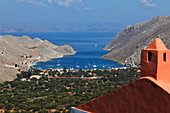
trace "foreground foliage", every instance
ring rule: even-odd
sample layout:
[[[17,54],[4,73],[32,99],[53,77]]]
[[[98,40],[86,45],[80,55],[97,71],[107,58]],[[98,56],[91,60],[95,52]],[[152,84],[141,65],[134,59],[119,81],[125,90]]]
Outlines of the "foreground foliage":
[[[130,69],[108,70],[110,69],[101,70],[85,71],[80,69],[78,72],[71,72],[63,71],[65,72],[59,76],[66,76],[70,77],[75,76],[79,77],[83,75],[88,76],[86,77],[93,76],[97,77],[99,78],[90,80],[76,79],[49,79],[45,76],[44,76],[40,79],[35,79],[29,80],[23,81],[19,80],[22,78],[17,78],[16,80],[9,82],[5,82],[0,84],[0,109],[6,110],[4,111],[7,112],[12,112],[11,110],[13,110],[13,112],[18,112],[26,113],[33,112],[44,113],[53,112],[57,113],[64,112],[70,112],[70,107],[73,107],[79,105],[88,101],[95,98],[105,94],[117,88],[134,81],[139,78],[139,73],[136,73],[138,69],[134,68],[128,68]],[[25,75],[21,75],[23,74],[27,75],[26,73],[22,73],[22,74],[17,77],[22,77]],[[50,70],[52,74],[57,72],[56,71],[54,72]]]

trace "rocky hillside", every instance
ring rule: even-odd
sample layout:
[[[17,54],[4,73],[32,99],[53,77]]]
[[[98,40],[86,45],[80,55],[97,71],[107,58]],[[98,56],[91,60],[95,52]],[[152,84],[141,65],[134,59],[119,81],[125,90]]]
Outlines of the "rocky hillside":
[[[17,37],[9,35],[3,35],[5,36],[0,36],[0,70],[1,68],[0,75],[0,82],[8,80],[12,80],[12,79],[16,78],[16,73],[17,73],[21,71],[28,70],[30,66],[39,61],[46,61],[52,58],[59,58],[64,56],[65,55],[72,55],[76,53],[70,46],[66,45],[61,46],[57,46],[53,44],[46,40],[42,40],[38,38],[32,39],[31,38],[27,36]]]
[[[140,60],[141,50],[142,49],[146,48],[151,42],[153,39],[158,37],[158,38],[162,39],[162,40],[169,49],[170,49],[170,16],[157,16],[159,17],[152,18],[150,21],[133,25],[128,26],[126,27],[116,35],[113,39],[104,49],[110,51],[112,51],[111,52],[103,56],[103,58],[112,60],[117,61],[124,64],[133,65],[140,64]]]

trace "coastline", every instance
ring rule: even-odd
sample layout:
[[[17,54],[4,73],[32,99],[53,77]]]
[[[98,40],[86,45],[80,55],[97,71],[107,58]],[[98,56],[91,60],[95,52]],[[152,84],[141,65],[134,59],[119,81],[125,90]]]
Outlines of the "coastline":
[[[28,71],[29,70],[31,66],[36,65],[37,62],[45,62],[55,58],[61,58],[65,56],[63,55],[74,55],[76,52],[71,46],[67,45],[63,45],[59,46],[56,44],[54,44],[46,40],[43,40],[39,38],[33,38],[33,39],[26,35],[19,36],[7,35],[1,35],[0,38],[0,52],[1,50],[0,58],[1,70],[0,75],[2,78],[0,81],[7,81],[11,79],[14,79],[18,76],[16,75],[24,71]]]
[[[33,66],[38,64],[37,63],[41,62],[45,62],[55,59],[63,58],[64,57],[68,55],[61,55],[63,56],[56,57],[52,57],[45,59],[41,59],[33,62],[33,64],[30,64],[29,68],[30,67],[35,67]],[[69,55],[74,55],[78,52],[74,51],[76,53],[68,54]],[[40,57],[40,56],[39,55],[39,57]]]

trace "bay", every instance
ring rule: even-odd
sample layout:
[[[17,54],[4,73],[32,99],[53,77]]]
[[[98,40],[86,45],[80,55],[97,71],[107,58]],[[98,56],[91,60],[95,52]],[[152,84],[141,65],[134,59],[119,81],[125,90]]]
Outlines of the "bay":
[[[65,56],[62,58],[53,59],[49,61],[45,62],[39,62],[35,65],[33,67],[42,69],[57,68],[63,68],[63,67],[75,69],[95,69],[93,68],[99,69],[108,68],[123,67],[125,66],[117,62],[104,59],[101,57],[109,52],[102,49],[113,39],[113,38],[116,34],[116,32],[49,32],[45,33],[45,32],[42,33],[1,33],[1,35],[4,35],[8,34],[16,36],[20,36],[27,35],[32,38],[36,38],[37,37],[41,39],[50,41],[51,42],[56,45],[68,45],[72,46],[75,51],[77,51],[78,52],[74,55]]]

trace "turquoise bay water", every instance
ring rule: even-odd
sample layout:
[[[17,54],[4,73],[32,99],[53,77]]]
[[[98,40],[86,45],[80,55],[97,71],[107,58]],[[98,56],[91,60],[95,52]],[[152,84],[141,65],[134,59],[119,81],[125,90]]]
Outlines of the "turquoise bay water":
[[[62,33],[57,32],[55,33],[10,33],[11,35],[18,36],[27,35],[33,38],[37,37],[41,39],[45,39],[57,45],[67,45],[65,44],[72,46],[75,51],[76,49],[77,53],[74,55],[64,56],[63,58],[53,59],[49,61],[45,62],[39,62],[33,67],[42,69],[55,68],[60,68],[67,67],[65,68],[84,69],[91,69],[95,68],[99,69],[106,68],[118,67],[122,67],[125,65],[122,65],[119,63],[113,61],[107,60],[101,58],[102,56],[108,53],[108,51],[104,51],[103,49],[113,38],[116,34],[117,33],[111,32],[71,32],[67,33],[61,32]],[[0,35],[4,35],[6,34],[2,34]]]

